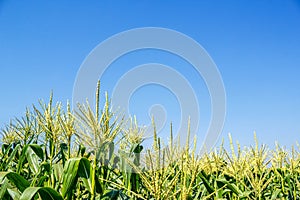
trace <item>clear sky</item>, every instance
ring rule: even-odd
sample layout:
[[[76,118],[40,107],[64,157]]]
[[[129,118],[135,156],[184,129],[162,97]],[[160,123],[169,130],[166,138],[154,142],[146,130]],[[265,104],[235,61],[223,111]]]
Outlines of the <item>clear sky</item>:
[[[77,72],[81,64],[90,51],[102,41],[115,34],[129,29],[143,27],[162,27],[176,30],[190,36],[205,48],[218,67],[223,79],[227,96],[227,115],[224,128],[221,137],[227,138],[227,133],[231,133],[234,139],[246,145],[253,144],[253,130],[257,133],[259,140],[271,146],[277,141],[284,145],[290,146],[300,139],[300,2],[295,0],[265,0],[255,1],[251,0],[233,1],[200,0],[196,1],[155,0],[149,1],[144,0],[134,1],[72,1],[58,0],[46,1],[30,0],[26,1],[0,0],[0,122],[2,126],[9,122],[10,118],[23,116],[26,107],[37,103],[38,98],[48,99],[50,91],[54,91],[55,99],[64,102],[68,99],[72,100],[72,91]],[[178,109],[173,95],[159,87],[154,86],[150,88],[145,87],[143,91],[138,91],[132,96],[140,99],[131,104],[132,112],[141,115],[140,121],[147,123],[146,117],[142,115],[148,111],[149,106],[153,103],[165,103],[168,114],[168,121],[174,121],[175,127],[178,120]],[[111,69],[102,80],[103,89],[110,91],[115,80],[122,75],[124,70],[145,62],[159,62],[166,63],[178,69],[183,62],[163,52],[157,52],[149,50],[122,58],[115,65],[125,66],[121,69],[117,67]],[[202,125],[208,125],[209,99],[209,94],[204,90],[199,95],[201,111],[205,112]],[[197,79],[190,70],[181,72],[192,82]]]

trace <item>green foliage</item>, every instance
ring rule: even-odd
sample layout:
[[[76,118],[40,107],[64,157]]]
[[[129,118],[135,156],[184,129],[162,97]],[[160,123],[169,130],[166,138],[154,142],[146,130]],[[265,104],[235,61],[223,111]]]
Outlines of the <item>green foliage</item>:
[[[25,117],[14,120],[2,130],[2,142],[0,154],[0,199],[94,199],[138,199],[269,199],[300,199],[300,153],[294,148],[289,152],[278,145],[275,150],[269,150],[265,145],[259,146],[256,138],[256,146],[242,149],[239,144],[235,147],[229,135],[231,152],[225,150],[223,144],[218,148],[200,157],[195,153],[196,145],[191,150],[188,145],[183,149],[173,140],[172,125],[170,131],[170,141],[162,141],[156,134],[155,124],[153,119],[154,132],[153,149],[147,149],[143,147],[143,137],[144,129],[138,125],[135,117],[128,122],[116,114],[111,112],[110,103],[107,96],[102,110],[99,101],[100,83],[98,83],[95,112],[88,103],[78,106],[77,111],[71,111],[69,102],[65,111],[61,103],[53,104],[52,93],[49,103],[40,102],[40,108],[34,106],[32,111],[27,109]],[[168,143],[166,147],[163,142]]]
[[[20,200],[28,200],[35,199],[33,198],[37,195],[39,195],[40,199],[45,200],[63,200],[62,196],[57,192],[53,189],[48,187],[28,187],[22,194],[20,198]]]

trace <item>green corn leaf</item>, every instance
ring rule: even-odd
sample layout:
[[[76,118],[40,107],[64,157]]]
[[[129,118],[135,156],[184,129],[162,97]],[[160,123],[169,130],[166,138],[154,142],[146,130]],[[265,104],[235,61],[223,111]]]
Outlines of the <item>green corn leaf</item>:
[[[86,158],[82,157],[84,158],[73,158],[68,160],[65,166],[64,171],[63,179],[62,192],[63,197],[66,197],[67,193],[75,186],[78,178],[82,178],[83,181],[86,188],[89,192],[92,192],[92,179],[90,173],[91,175],[91,168],[90,161]]]
[[[1,147],[1,151],[2,149],[1,153],[2,151],[5,155],[7,152],[8,150],[9,152],[10,147],[11,149],[12,144],[3,143]]]
[[[275,190],[271,197],[271,200],[276,200],[277,198],[277,197],[281,191],[281,189],[276,189],[278,190]]]
[[[90,162],[89,160],[85,158],[81,158],[80,161],[78,173],[78,176],[82,178],[85,186],[88,190],[90,192],[92,192],[92,179],[90,175],[91,173],[91,167]]]
[[[44,154],[43,150],[41,146],[37,144],[31,144],[29,145],[30,147],[38,157],[42,160],[44,160]]]
[[[2,184],[0,188],[0,199],[4,199],[4,196],[7,190],[9,183],[8,179],[5,179]]]
[[[77,174],[80,162],[80,158],[71,158],[73,159],[69,159],[65,165],[64,170],[63,180],[62,189],[62,196],[65,197],[66,197],[67,193],[75,186],[78,178]]]
[[[112,190],[108,192],[100,199],[107,200],[129,200],[130,198],[121,191],[123,190]]]
[[[45,185],[43,184],[47,181],[48,177],[49,176],[43,176],[39,178],[38,183],[34,186],[41,187]]]
[[[17,166],[17,171],[15,172],[19,173],[21,172],[23,165],[24,162],[26,158],[26,153],[29,146],[30,145],[25,145],[22,149],[21,153]]]
[[[27,149],[26,150],[26,158],[29,164],[29,166],[33,173],[35,174],[39,172],[40,164],[40,160],[43,160],[44,158],[44,154],[43,150],[40,145],[34,144],[29,144]]]
[[[0,181],[1,183],[3,179],[6,178],[12,183],[22,192],[28,187],[30,186],[30,183],[20,175],[14,172],[0,172]]]
[[[15,188],[12,189],[8,188],[7,191],[11,198],[14,199],[20,199],[20,197],[21,193]],[[4,197],[3,199],[5,199]]]
[[[54,164],[53,166],[53,170],[54,176],[58,183],[59,180],[62,180],[63,172],[64,169],[63,168],[62,164],[56,163],[58,164]]]
[[[6,172],[9,167],[11,162],[14,158],[15,158],[16,154],[19,150],[21,147],[21,146],[19,143],[10,154],[10,155],[7,161],[2,164],[2,165],[6,164],[4,165],[6,166],[1,166],[1,169],[5,168],[4,169]]]
[[[224,179],[225,180],[217,180],[217,183],[221,183],[222,185],[226,185],[226,189],[227,188],[234,193],[239,196],[243,195],[242,194],[242,193],[238,187],[234,184],[229,183],[229,182]]]
[[[203,182],[203,185],[204,183],[206,190],[207,188],[208,193],[210,194],[214,193],[214,191],[213,187],[212,187],[207,179],[206,174],[205,175],[204,171],[201,171],[199,174],[200,177]]]
[[[63,200],[62,196],[57,192],[53,189],[48,187],[29,187],[23,192],[20,198],[20,200],[30,200],[34,198],[38,193],[39,195],[39,197],[43,200]]]
[[[32,149],[33,148],[28,147],[26,153],[26,158],[29,164],[29,166],[31,170],[34,174],[37,174],[39,171],[39,158]]]

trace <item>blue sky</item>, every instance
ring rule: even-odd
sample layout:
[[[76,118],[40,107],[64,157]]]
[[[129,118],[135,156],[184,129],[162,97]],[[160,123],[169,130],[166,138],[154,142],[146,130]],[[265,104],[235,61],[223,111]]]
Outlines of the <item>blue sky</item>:
[[[1,96],[0,105],[0,121],[1,125],[8,123],[10,118],[22,116],[26,107],[37,103],[38,98],[47,99],[52,89],[57,100],[64,102],[68,99],[72,100],[72,91],[77,72],[81,64],[90,51],[102,41],[115,34],[129,29],[143,27],[162,27],[176,30],[190,36],[206,49],[218,67],[223,79],[227,96],[227,117],[221,138],[226,138],[229,131],[234,139],[245,145],[253,144],[253,131],[256,131],[260,141],[271,146],[277,141],[284,145],[291,146],[299,139],[300,127],[300,78],[300,2],[295,0],[253,1],[218,1],[214,0],[206,1],[161,1],[157,0],[147,1],[55,1],[23,1],[1,0],[0,5],[0,92]],[[165,102],[169,121],[174,121],[175,127],[178,120],[178,109],[176,105],[176,99],[168,92],[154,86],[135,93],[135,103],[131,103],[132,111],[138,115],[143,123],[147,123],[147,119],[144,115],[152,103]],[[180,70],[180,64],[185,64],[177,58],[164,53],[152,51],[148,51],[122,58],[115,65],[125,66],[121,70],[117,67],[111,69],[102,80],[103,89],[110,91],[115,80],[122,75],[122,70],[129,69],[133,66],[147,62],[157,62],[166,63]],[[203,127],[208,125],[209,108],[209,95],[202,84],[199,95],[201,111],[203,111]],[[181,71],[192,83],[196,78],[192,71]]]

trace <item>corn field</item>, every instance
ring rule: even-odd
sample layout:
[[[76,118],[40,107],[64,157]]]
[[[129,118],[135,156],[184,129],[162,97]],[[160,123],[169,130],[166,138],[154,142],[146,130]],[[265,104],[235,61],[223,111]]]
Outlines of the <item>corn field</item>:
[[[104,107],[100,108],[99,98],[100,84],[98,83],[95,110],[88,104],[78,104],[76,111],[72,111],[69,104],[63,107],[61,103],[54,104],[52,94],[48,103],[40,101],[40,105],[27,110],[23,118],[15,119],[1,131],[2,139],[0,154],[0,199],[19,199],[23,200],[38,199],[65,199],[69,200],[78,199],[139,199],[255,199],[300,199],[300,156],[298,147],[287,150],[279,146],[271,150],[255,141],[253,146],[247,147],[241,147],[238,143],[234,144],[229,136],[231,150],[225,150],[224,144],[199,157],[196,152],[196,146],[182,148],[173,140],[172,125],[170,127],[170,141],[163,141],[158,137],[154,128],[153,148],[147,149],[143,147],[143,128],[139,127],[135,119],[127,120],[112,112],[109,99],[106,94]]]

